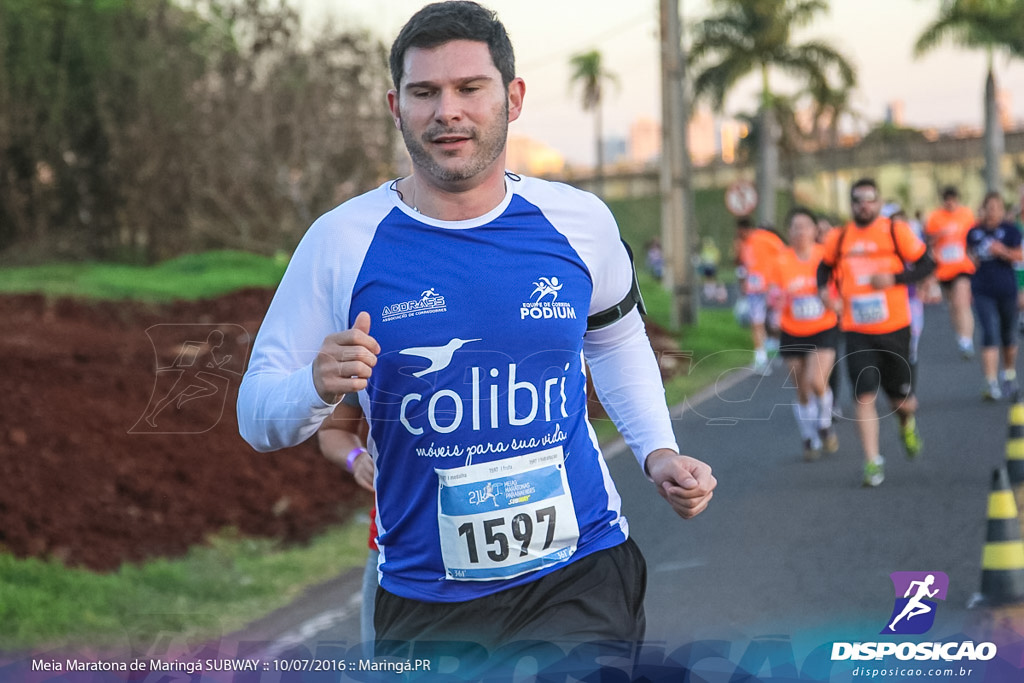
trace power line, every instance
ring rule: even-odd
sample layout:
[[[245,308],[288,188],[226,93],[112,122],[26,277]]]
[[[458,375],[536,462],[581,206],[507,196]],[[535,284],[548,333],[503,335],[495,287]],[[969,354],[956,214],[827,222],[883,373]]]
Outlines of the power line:
[[[598,43],[608,38],[621,37],[624,32],[652,19],[649,13],[643,13],[622,24],[619,24],[601,33],[586,40],[580,41],[573,49],[563,48],[557,52],[553,52],[543,57],[532,60],[521,67],[523,72],[542,68],[564,60],[566,56],[577,53]]]

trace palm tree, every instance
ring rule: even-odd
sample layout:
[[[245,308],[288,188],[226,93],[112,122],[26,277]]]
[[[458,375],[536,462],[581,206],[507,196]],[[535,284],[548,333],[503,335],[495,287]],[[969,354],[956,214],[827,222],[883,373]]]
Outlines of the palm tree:
[[[811,133],[802,129],[797,116],[797,97],[775,95],[772,99],[770,106],[773,121],[777,127],[775,144],[778,163],[782,170],[778,177],[785,178],[785,191],[791,205],[795,204],[796,168],[798,158],[809,151],[813,141]],[[759,111],[755,113],[741,113],[736,117],[745,123],[748,131],[746,136],[740,140],[739,150],[742,157],[748,159],[760,152],[763,135],[763,117]]]
[[[689,59],[695,72],[694,91],[696,96],[709,98],[715,110],[722,111],[726,94],[744,77],[752,73],[760,74],[762,88],[759,108],[761,120],[758,155],[758,219],[763,222],[775,222],[774,180],[778,175],[778,125],[775,120],[769,74],[774,69],[800,78],[812,85],[828,82],[830,77],[838,77],[842,87],[853,87],[856,77],[854,69],[843,55],[825,43],[813,41],[791,46],[792,31],[810,23],[816,15],[828,8],[828,0],[711,0],[718,13],[697,23]]]
[[[595,118],[595,149],[596,153],[595,172],[597,194],[603,194],[603,178],[604,156],[602,133],[602,108],[605,81],[617,82],[617,76],[605,69],[601,52],[596,49],[570,57],[570,64],[572,71],[570,78],[570,87],[580,84],[582,92],[582,106],[585,111],[593,111]]]
[[[840,120],[845,116],[859,117],[853,108],[851,98],[852,86],[840,84],[836,88],[826,82],[812,84],[807,93],[814,102],[815,110],[811,135],[816,141],[824,141],[829,151],[829,164],[832,177],[831,211],[836,214],[841,213],[838,162]]]
[[[1002,191],[1001,161],[1005,147],[1003,132],[998,115],[994,69],[994,55],[997,50],[1004,50],[1011,56],[1024,56],[1024,5],[1017,0],[943,0],[937,19],[922,32],[915,45],[915,56],[921,56],[947,40],[964,47],[986,50],[987,68],[984,109],[985,115],[985,180],[988,191]]]

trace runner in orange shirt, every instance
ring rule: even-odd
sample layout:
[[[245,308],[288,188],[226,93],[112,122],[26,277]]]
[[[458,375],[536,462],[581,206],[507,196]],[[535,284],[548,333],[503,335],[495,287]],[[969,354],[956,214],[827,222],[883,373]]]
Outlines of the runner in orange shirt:
[[[749,217],[742,217],[737,220],[737,230],[736,251],[743,303],[748,312],[755,357],[753,371],[759,374],[769,374],[770,364],[765,345],[767,335],[766,324],[768,308],[767,304],[768,276],[778,255],[785,246],[781,238],[769,230],[756,227]]]
[[[942,195],[942,205],[929,216],[924,230],[926,241],[932,250],[937,264],[935,275],[948,302],[951,320],[961,354],[964,359],[972,358],[974,354],[973,336],[974,330],[974,320],[971,308],[971,291],[970,278],[976,267],[966,253],[966,235],[975,224],[975,218],[970,208],[960,204],[957,187],[949,186],[944,189]]]
[[[825,305],[819,296],[816,275],[825,248],[816,242],[817,228],[815,215],[805,207],[795,207],[789,214],[789,246],[778,255],[770,280],[770,285],[778,290],[778,296],[774,297],[780,313],[780,354],[785,361],[795,381],[798,401],[793,408],[803,442],[805,461],[817,460],[823,450],[833,452],[838,451],[838,439],[832,426],[833,394],[828,384],[829,373],[833,365],[838,337],[838,318],[832,307]]]
[[[847,366],[854,392],[857,426],[865,458],[863,485],[878,486],[884,479],[884,460],[879,452],[879,419],[875,398],[879,388],[884,390],[900,420],[902,439],[908,456],[913,458],[920,452],[922,444],[916,423],[917,400],[913,393],[911,365],[909,361],[911,315],[906,284],[929,276],[936,266],[928,249],[906,223],[880,217],[881,201],[875,180],[866,178],[856,182],[851,191],[853,221],[828,236],[816,279],[825,299],[827,282],[834,278],[838,286],[843,306],[841,325],[845,336]]]

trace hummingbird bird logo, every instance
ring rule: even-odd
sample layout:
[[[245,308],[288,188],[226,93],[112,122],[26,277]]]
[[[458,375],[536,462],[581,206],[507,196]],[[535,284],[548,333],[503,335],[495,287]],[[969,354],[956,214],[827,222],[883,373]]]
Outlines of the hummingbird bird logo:
[[[413,373],[414,378],[445,369],[451,364],[454,353],[464,345],[482,339],[472,339],[466,340],[454,338],[443,346],[428,346],[407,348],[399,351],[399,354],[422,357],[431,362],[426,368]]]

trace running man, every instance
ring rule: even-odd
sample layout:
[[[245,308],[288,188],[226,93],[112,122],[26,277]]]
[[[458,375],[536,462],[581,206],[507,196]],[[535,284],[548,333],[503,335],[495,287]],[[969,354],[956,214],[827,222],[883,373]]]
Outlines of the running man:
[[[772,231],[757,227],[749,217],[740,217],[736,223],[736,237],[735,246],[741,294],[744,298],[748,313],[754,351],[754,360],[753,369],[755,373],[765,375],[770,373],[770,361],[766,347],[767,337],[768,304],[767,300],[768,288],[768,276],[779,254],[785,247],[783,241]]]
[[[903,597],[907,599],[916,588],[916,592],[907,603],[904,608],[888,627],[889,631],[895,631],[895,625],[904,618],[909,620],[914,617],[931,612],[933,608],[923,602],[924,598],[934,597],[939,591],[939,587],[929,592],[929,587],[934,584],[936,577],[931,573],[922,581],[912,581]]]
[[[222,388],[208,378],[223,379],[224,375],[219,372],[231,361],[232,356],[228,354],[218,358],[218,351],[224,342],[224,334],[219,330],[214,330],[209,333],[205,342],[188,341],[183,345],[181,350],[169,368],[158,368],[158,374],[174,375],[175,379],[165,394],[143,417],[150,427],[157,427],[156,417],[172,403],[176,403],[176,408],[180,410],[184,404],[197,399],[215,395]]]
[[[965,360],[974,357],[974,320],[971,309],[971,289],[970,278],[975,270],[975,265],[966,253],[965,240],[967,233],[976,223],[971,209],[960,203],[958,189],[952,185],[943,189],[941,206],[930,214],[924,229],[926,242],[931,249],[937,264],[934,274],[948,303],[951,321],[961,355]]]
[[[600,397],[655,489],[682,518],[692,518],[708,507],[716,482],[708,465],[678,452],[657,363],[643,327],[632,264],[610,211],[598,198],[569,186],[515,175],[505,169],[507,126],[521,115],[526,84],[516,76],[511,42],[494,13],[473,2],[440,2],[423,7],[405,24],[391,48],[392,89],[387,96],[390,113],[410,153],[414,172],[352,199],[318,218],[299,244],[260,329],[238,397],[240,433],[259,452],[295,445],[312,435],[344,395],[356,391],[370,427],[368,446],[375,461],[380,584],[374,608],[378,655],[409,652],[403,643],[425,640],[470,641],[490,650],[515,642],[573,643],[611,640],[637,643],[644,635],[645,562],[632,539],[587,416],[586,361]],[[501,506],[482,511],[470,502],[491,482]],[[537,302],[532,293],[540,278],[558,279],[558,292]],[[430,287],[439,296],[423,304],[418,294]]]
[[[845,355],[855,401],[855,417],[864,455],[863,485],[875,487],[884,481],[884,459],[879,450],[879,418],[875,397],[881,387],[899,418],[901,435],[908,457],[915,458],[923,447],[916,423],[917,400],[913,392],[913,377],[910,362],[911,315],[906,284],[926,278],[934,269],[934,262],[926,246],[906,223],[879,216],[882,203],[875,180],[867,178],[856,181],[851,191],[853,220],[840,230],[832,232],[827,239],[817,279],[822,298],[828,300],[827,284],[833,279],[837,283],[843,306],[841,322],[846,344]]]
[[[770,278],[770,284],[780,292],[779,300],[781,333],[780,353],[795,381],[798,401],[793,407],[804,448],[804,460],[811,461],[819,459],[822,449],[831,453],[838,450],[838,440],[832,425],[833,394],[828,381],[836,357],[836,346],[839,335],[835,301],[824,302],[819,297],[816,274],[825,249],[816,242],[817,230],[816,218],[807,208],[797,207],[792,210],[788,219],[790,247],[780,253]]]
[[[1013,264],[1024,259],[1021,231],[1013,222],[1006,220],[1006,208],[1002,197],[997,192],[989,192],[984,199],[982,221],[967,234],[966,249],[978,266],[971,279],[971,285],[975,311],[982,336],[981,363],[985,381],[982,397],[987,400],[998,400],[1005,396],[1016,401],[1018,392],[1016,377],[1018,306],[1016,273]]]

